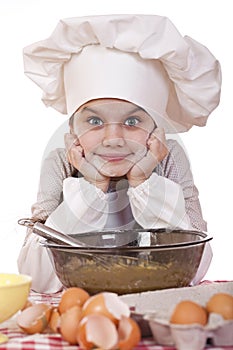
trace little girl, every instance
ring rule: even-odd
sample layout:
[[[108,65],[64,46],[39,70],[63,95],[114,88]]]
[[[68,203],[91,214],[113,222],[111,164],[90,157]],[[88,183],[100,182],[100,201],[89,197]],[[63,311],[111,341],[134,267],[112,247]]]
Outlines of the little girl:
[[[204,126],[209,115],[219,102],[221,79],[220,67],[217,61],[205,47],[188,37],[183,38],[167,18],[158,16],[134,15],[110,15],[66,19],[60,22],[49,39],[32,45],[24,49],[25,73],[44,90],[43,100],[45,104],[53,107],[62,113],[70,115],[70,133],[65,135],[66,149],[57,149],[51,152],[42,167],[40,184],[37,201],[32,208],[32,217],[46,223],[46,225],[68,234],[103,229],[160,228],[173,228],[207,230],[206,223],[203,219],[198,197],[198,192],[194,184],[189,163],[184,151],[177,141],[167,138],[166,134],[187,131],[194,125]],[[42,292],[54,292],[63,288],[55,274],[45,248],[40,246],[38,237],[29,231],[18,260],[19,271],[31,275],[33,280],[32,289]],[[211,260],[211,248],[207,246],[200,266],[193,283],[198,283],[206,273]]]

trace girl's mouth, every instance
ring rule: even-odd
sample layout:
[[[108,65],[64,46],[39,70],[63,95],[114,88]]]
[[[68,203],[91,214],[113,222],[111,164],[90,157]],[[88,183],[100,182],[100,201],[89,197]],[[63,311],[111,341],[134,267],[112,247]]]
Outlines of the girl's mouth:
[[[119,162],[125,159],[130,155],[128,154],[121,155],[119,154],[106,154],[104,155],[99,155],[100,157],[106,161],[111,162]]]

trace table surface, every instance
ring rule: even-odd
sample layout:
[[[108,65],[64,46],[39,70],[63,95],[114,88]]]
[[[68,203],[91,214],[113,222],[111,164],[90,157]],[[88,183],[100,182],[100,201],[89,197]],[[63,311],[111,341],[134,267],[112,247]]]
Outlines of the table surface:
[[[78,346],[70,345],[65,341],[62,338],[60,334],[52,334],[46,333],[40,334],[28,335],[22,332],[18,327],[16,321],[17,315],[5,322],[0,325],[0,333],[8,336],[9,340],[7,343],[0,345],[0,350],[4,349],[9,350],[75,350],[82,349]],[[58,305],[60,299],[61,293],[46,295],[48,294],[31,293],[29,299],[34,303],[48,303],[52,305]],[[157,345],[153,339],[143,338],[139,344],[133,350],[175,350],[175,347],[170,347]],[[206,349],[211,350],[211,349],[220,350],[233,350],[233,346],[229,347],[222,347],[206,346],[205,350]]]

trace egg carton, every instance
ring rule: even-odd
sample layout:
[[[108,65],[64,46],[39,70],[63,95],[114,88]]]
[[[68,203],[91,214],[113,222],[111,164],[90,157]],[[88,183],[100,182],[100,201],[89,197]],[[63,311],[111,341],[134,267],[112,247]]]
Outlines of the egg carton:
[[[206,326],[196,324],[190,325],[183,325],[171,324],[169,321],[176,304],[183,300],[191,300],[203,306],[205,306],[210,297],[215,294],[221,292],[233,295],[233,281],[231,282],[216,282],[190,287],[177,288],[158,291],[124,295],[120,297],[131,307],[132,315],[138,323],[141,329],[143,336],[153,336],[157,344],[168,346],[174,346],[179,350],[200,350],[204,348],[208,340],[214,346],[233,346],[233,320],[225,320],[219,315],[211,313]]]

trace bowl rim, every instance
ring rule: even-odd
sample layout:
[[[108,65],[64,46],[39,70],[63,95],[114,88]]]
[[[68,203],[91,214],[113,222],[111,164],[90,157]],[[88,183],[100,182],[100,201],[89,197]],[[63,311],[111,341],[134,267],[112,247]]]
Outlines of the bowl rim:
[[[96,231],[92,231],[84,234],[93,235],[93,233],[100,234],[106,233],[109,234],[120,233],[124,233],[130,231],[143,232],[166,233],[190,233],[203,238],[197,240],[186,242],[182,242],[176,243],[145,246],[133,247],[135,246],[101,247],[97,247],[91,246],[83,247],[77,246],[77,247],[66,245],[61,244],[51,243],[47,240],[40,241],[41,245],[46,248],[60,250],[68,250],[66,251],[74,250],[78,252],[86,252],[93,253],[98,252],[102,253],[111,252],[134,252],[151,251],[168,250],[171,248],[177,249],[181,248],[190,247],[198,245],[202,245],[208,242],[214,238],[206,232],[194,230],[172,229],[162,229],[140,229],[124,230]]]
[[[0,277],[3,276],[15,276],[24,278],[20,281],[16,283],[8,284],[4,285],[0,285],[0,289],[7,288],[13,288],[18,287],[24,285],[31,284],[32,280],[32,277],[26,274],[16,273],[14,273],[0,272]]]

